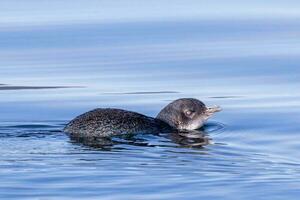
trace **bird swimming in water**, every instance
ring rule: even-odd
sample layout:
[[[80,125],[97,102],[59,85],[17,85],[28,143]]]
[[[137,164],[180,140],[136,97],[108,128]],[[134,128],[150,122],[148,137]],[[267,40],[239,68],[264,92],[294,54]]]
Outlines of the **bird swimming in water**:
[[[158,133],[165,133],[177,131],[187,131],[199,129],[204,125],[205,121],[215,113],[221,111],[221,108],[217,106],[211,107],[206,107],[205,104],[197,99],[191,98],[182,98],[174,101],[169,104],[160,111],[156,118],[149,117],[135,112],[111,108],[101,108],[95,109],[80,115],[68,123],[64,129],[64,132],[68,133],[73,137],[108,137],[128,134],[147,133],[151,134]]]

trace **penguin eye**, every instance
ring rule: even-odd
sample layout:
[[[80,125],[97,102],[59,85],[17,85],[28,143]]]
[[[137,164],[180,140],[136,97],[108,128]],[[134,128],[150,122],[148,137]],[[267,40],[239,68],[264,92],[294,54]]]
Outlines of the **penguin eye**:
[[[191,116],[194,111],[190,110],[186,110],[185,112],[186,116]]]

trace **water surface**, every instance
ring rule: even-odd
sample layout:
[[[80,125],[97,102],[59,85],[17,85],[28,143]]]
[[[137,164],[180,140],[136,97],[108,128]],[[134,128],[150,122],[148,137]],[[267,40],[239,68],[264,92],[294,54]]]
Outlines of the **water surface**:
[[[32,20],[28,7],[23,8],[24,19],[14,16],[11,10],[6,10],[7,19],[2,17],[0,33],[0,172],[0,198],[7,199],[198,199],[297,199],[300,194],[300,124],[300,96],[299,92],[300,84],[300,23],[297,17],[288,12],[280,12],[280,2],[275,5],[275,17],[255,18],[248,9],[250,17],[232,18],[210,17],[209,11],[203,18],[196,15],[185,17],[187,12],[182,12],[178,19],[163,13],[167,8],[165,2],[159,13],[161,18],[148,18],[152,12],[133,14],[122,20],[101,21],[97,14],[91,14],[90,22],[81,14],[71,13],[64,15],[57,11],[60,18],[45,14],[45,18]],[[212,118],[204,129],[212,144],[202,147],[186,147],[167,137],[159,135],[139,135],[133,140],[116,142],[112,145],[92,147],[72,140],[61,131],[65,124],[78,114],[97,107],[113,107],[136,111],[153,117],[170,101],[182,97],[192,97],[200,99],[209,105],[220,105],[224,110]],[[81,16],[85,20],[78,20],[71,24],[74,16]],[[225,13],[240,14],[228,8]],[[197,5],[191,1],[190,7]],[[82,6],[83,10],[92,8]],[[41,15],[38,10],[34,15]],[[102,16],[110,16],[108,12]],[[264,16],[262,11],[258,16]],[[134,20],[139,15],[144,16]]]

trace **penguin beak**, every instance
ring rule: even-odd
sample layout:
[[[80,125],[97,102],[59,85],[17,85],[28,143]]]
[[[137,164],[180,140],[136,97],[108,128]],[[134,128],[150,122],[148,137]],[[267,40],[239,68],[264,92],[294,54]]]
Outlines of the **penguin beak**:
[[[207,107],[206,113],[209,115],[211,115],[215,113],[215,112],[219,112],[223,109],[219,106],[214,106],[210,107]]]

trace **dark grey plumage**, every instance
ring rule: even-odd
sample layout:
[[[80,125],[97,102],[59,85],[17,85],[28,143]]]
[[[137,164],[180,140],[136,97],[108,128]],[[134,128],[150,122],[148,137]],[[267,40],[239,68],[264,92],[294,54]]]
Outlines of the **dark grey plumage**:
[[[161,120],[173,127],[177,129],[185,129],[191,123],[196,126],[200,126],[198,128],[203,125],[204,121],[200,119],[204,119],[207,109],[204,103],[196,99],[190,98],[181,98],[183,99],[178,99],[170,103],[162,109],[159,113],[156,118]],[[199,125],[195,124],[195,120],[196,121],[200,124]],[[199,120],[195,118],[200,118]]]
[[[138,113],[119,109],[105,108],[100,108],[90,111],[79,116],[74,119],[67,124],[64,131],[74,137],[107,137],[117,135],[144,133],[159,133],[168,132],[176,130],[194,130],[200,128],[209,117],[215,112],[221,111],[219,107],[207,108],[204,103],[196,99],[190,98],[184,98],[173,101],[169,104],[160,112],[156,118],[149,117]]]
[[[119,109],[105,108],[99,108],[85,113],[77,117],[68,123],[63,131],[69,133],[74,137],[87,137],[85,136],[94,137],[107,137],[117,135],[129,134],[142,133],[156,133],[163,132],[167,130],[171,130],[171,127],[168,126],[168,124],[154,118],[150,117],[134,112]]]

